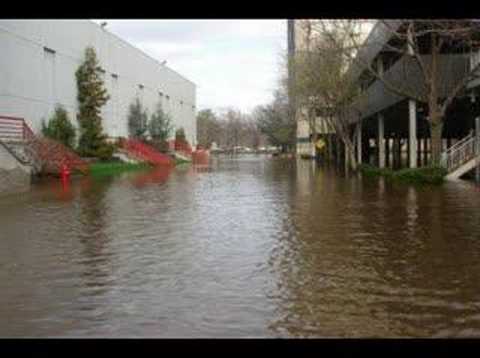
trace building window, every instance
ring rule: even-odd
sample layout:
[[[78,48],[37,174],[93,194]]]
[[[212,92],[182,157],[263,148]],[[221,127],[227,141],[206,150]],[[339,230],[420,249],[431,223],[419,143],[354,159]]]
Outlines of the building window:
[[[166,99],[169,100],[170,98],[170,96],[168,95],[166,95]]]
[[[112,72],[111,76],[116,79],[118,78],[118,75],[113,73]]]
[[[47,47],[44,47],[44,51],[49,53],[54,54],[56,53],[56,51]]]
[[[159,92],[159,94],[162,98],[163,97],[163,93],[161,92]]]
[[[138,85],[141,90],[145,89],[144,88],[144,85],[140,84]]]

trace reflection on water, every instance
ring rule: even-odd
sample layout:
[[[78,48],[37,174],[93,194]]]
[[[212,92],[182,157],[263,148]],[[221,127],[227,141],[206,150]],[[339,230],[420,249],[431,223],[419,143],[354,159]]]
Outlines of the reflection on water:
[[[0,207],[0,336],[224,337],[419,336],[480,336],[480,232],[479,191],[469,183],[449,183],[441,187],[413,187],[369,178],[345,177],[331,168],[318,168],[311,162],[253,156],[213,157],[209,162],[109,177],[76,179],[65,185],[56,180],[39,183],[28,193],[1,199]]]

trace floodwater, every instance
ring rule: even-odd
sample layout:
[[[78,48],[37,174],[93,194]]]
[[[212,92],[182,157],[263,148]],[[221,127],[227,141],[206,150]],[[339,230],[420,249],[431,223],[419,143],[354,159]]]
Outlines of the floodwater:
[[[441,187],[419,187],[385,182],[381,179],[346,177],[330,169],[317,168],[312,162],[247,155],[239,158],[213,158],[208,166],[185,165],[171,170],[129,173],[112,177],[76,179],[65,188],[57,179],[36,184],[29,193],[0,199],[0,336],[9,337],[395,337],[480,337],[480,190],[470,182],[448,183]]]

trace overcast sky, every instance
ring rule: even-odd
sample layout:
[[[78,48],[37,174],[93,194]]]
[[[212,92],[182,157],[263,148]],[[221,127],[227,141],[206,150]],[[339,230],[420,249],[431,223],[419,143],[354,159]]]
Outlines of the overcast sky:
[[[231,106],[247,112],[257,105],[269,102],[272,98],[272,91],[277,85],[280,75],[282,53],[286,50],[286,20],[95,20],[96,22],[107,21],[107,29],[134,45],[159,61],[167,60],[167,66],[178,72],[197,84],[197,109],[211,108],[216,110]]]

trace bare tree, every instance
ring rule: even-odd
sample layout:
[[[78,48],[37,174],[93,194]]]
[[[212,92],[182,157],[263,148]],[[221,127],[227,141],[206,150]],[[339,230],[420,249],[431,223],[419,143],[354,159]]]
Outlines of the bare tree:
[[[206,109],[198,112],[197,117],[197,121],[198,143],[206,148],[209,148],[213,142],[220,144],[222,135],[222,128],[221,124],[215,113],[210,109]]]
[[[289,62],[295,67],[291,72],[295,74],[294,87],[293,92],[295,96],[296,104],[308,123],[315,143],[318,137],[317,130],[317,117],[319,116],[329,125],[334,128],[336,133],[341,139],[345,146],[346,153],[351,167],[356,170],[357,165],[355,155],[354,136],[350,129],[350,116],[352,112],[352,103],[361,96],[359,83],[350,76],[347,71],[354,57],[350,52],[354,50],[350,43],[351,39],[359,33],[358,23],[354,21],[344,21],[340,23],[330,22],[326,20],[304,20],[305,32],[305,43],[302,51],[296,51],[294,60]]]
[[[274,92],[274,99],[271,103],[264,105],[260,105],[255,108],[252,115],[256,121],[257,127],[266,137],[270,144],[281,148],[282,152],[286,152],[293,147],[295,140],[295,124],[289,112],[289,104],[288,99],[284,91],[280,88]]]

